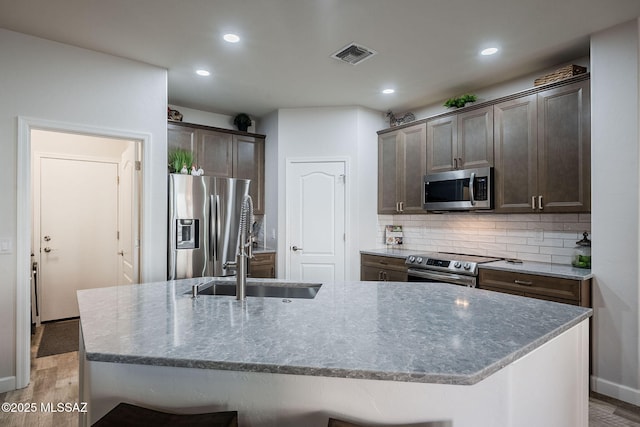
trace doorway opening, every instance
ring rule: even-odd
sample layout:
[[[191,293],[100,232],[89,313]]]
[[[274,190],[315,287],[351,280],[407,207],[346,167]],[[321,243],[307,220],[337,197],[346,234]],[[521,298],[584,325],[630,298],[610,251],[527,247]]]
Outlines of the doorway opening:
[[[76,297],[76,290],[117,285],[139,283],[139,201],[140,143],[137,141],[35,129],[31,131],[32,269],[33,274],[31,290],[32,324],[79,316]]]
[[[30,379],[30,353],[32,312],[31,308],[32,278],[32,251],[35,234],[33,216],[32,162],[35,157],[32,148],[32,140],[38,132],[58,133],[71,137],[102,138],[116,144],[128,140],[127,146],[136,158],[125,167],[133,168],[135,177],[129,194],[136,194],[130,208],[136,212],[130,214],[132,219],[130,230],[136,237],[130,240],[134,243],[136,258],[134,264],[137,271],[132,273],[118,272],[122,276],[129,274],[132,279],[142,281],[149,276],[150,264],[144,261],[146,255],[144,225],[150,219],[148,209],[144,209],[152,200],[143,191],[151,183],[151,171],[149,167],[142,167],[150,161],[151,152],[148,148],[151,140],[151,134],[134,132],[40,119],[18,117],[17,174],[17,233],[16,246],[17,268],[16,299],[16,366],[15,389],[27,387]],[[72,157],[64,161],[74,161],[76,166],[81,161],[97,160],[92,154],[81,150],[74,156],[68,153],[48,153],[55,162],[62,161],[64,157]],[[76,173],[68,177],[68,181],[81,181],[84,177]],[[55,254],[55,246],[41,246],[52,250],[48,253]],[[60,204],[60,208],[63,212],[71,207]],[[46,243],[45,236],[53,237],[48,234],[42,234],[41,239]]]

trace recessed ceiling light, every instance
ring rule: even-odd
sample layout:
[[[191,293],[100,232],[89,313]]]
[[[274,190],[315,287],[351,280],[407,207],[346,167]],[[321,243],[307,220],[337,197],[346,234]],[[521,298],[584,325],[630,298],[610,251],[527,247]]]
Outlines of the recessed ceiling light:
[[[485,56],[492,55],[498,52],[498,48],[494,47],[490,47],[490,48],[483,49],[480,53],[480,54]]]
[[[236,43],[240,41],[240,37],[238,35],[229,33],[230,34],[225,34],[223,37],[224,40],[230,43]]]
[[[391,94],[395,92],[395,90],[390,88],[382,90],[382,93],[385,94]]]
[[[209,76],[210,74],[210,72],[206,70],[202,69],[200,69],[196,71],[196,75],[197,74],[201,76]]]

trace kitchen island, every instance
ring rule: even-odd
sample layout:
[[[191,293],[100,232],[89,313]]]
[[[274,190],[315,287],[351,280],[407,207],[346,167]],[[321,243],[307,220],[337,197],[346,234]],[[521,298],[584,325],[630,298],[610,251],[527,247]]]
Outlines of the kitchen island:
[[[80,400],[89,403],[89,413],[81,416],[81,425],[90,425],[122,401],[175,412],[239,410],[241,426],[326,426],[329,416],[373,424],[432,422],[432,426],[588,426],[588,325],[590,309],[445,284],[431,283],[363,282],[324,283],[314,299],[249,298],[242,303],[229,296],[203,296],[191,299],[191,285],[208,281],[202,278],[78,291],[81,320],[80,367]]]

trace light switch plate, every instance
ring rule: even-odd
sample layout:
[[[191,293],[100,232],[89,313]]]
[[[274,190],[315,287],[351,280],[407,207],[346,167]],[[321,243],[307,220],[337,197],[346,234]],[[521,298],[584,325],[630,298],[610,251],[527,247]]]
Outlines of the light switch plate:
[[[11,254],[13,250],[12,239],[8,238],[0,238],[0,254]]]

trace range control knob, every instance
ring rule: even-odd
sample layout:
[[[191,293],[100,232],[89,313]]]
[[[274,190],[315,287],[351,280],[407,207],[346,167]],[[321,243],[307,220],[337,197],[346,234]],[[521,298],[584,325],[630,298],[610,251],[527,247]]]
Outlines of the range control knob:
[[[418,264],[422,263],[423,262],[423,258],[421,257],[417,257],[417,258],[416,260]]]
[[[471,266],[469,263],[465,263],[463,266],[464,269],[466,270],[470,270]]]
[[[458,261],[457,260],[454,264],[455,269],[456,268],[460,268],[461,267],[461,263]]]
[[[415,261],[416,257],[414,256],[409,256],[408,261],[410,262],[408,263],[413,263]]]

